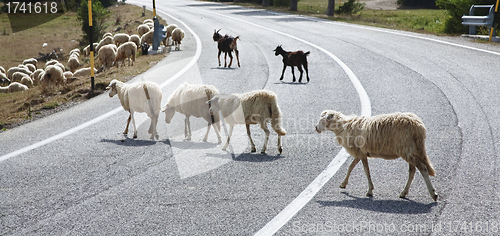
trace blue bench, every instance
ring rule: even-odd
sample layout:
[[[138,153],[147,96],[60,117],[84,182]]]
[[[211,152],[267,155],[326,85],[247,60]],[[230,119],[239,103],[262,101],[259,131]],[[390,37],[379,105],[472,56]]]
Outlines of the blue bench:
[[[472,5],[469,12],[469,16],[464,15],[462,18],[463,22],[461,23],[465,26],[469,26],[469,34],[471,35],[476,35],[475,26],[485,26],[490,28],[493,27],[494,15],[495,14],[494,5]],[[475,16],[474,13],[474,9],[476,8],[489,8],[489,11],[488,15],[484,16]]]

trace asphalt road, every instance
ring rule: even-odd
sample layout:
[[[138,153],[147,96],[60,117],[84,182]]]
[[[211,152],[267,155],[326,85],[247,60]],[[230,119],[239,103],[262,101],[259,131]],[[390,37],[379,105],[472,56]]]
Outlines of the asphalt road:
[[[171,50],[166,58],[133,81],[150,80],[162,84],[163,103],[182,82],[212,84],[222,93],[239,93],[257,89],[269,89],[276,93],[284,117],[283,124],[288,133],[283,140],[283,155],[277,155],[276,135],[272,130],[267,155],[251,153],[244,129],[241,125],[235,129],[231,152],[222,152],[212,129],[208,142],[202,142],[206,124],[202,119],[191,119],[194,140],[184,141],[184,116],[177,114],[171,124],[166,125],[161,114],[158,128],[160,141],[150,141],[147,132],[149,121],[145,115],[138,116],[139,136],[136,140],[122,134],[128,114],[120,108],[119,100],[104,94],[62,112],[0,134],[0,235],[252,235],[256,233],[288,235],[499,235],[500,221],[498,159],[500,103],[498,95],[500,47],[494,45],[474,43],[456,38],[447,38],[374,28],[206,2],[176,1],[156,2],[157,14],[185,29],[186,35],[179,51]],[[427,152],[438,174],[430,179],[440,197],[436,203],[430,197],[418,171],[406,199],[400,199],[399,194],[406,183],[408,166],[402,159],[391,161],[370,158],[370,171],[375,186],[373,198],[366,197],[367,181],[360,164],[355,168],[346,189],[338,188],[353,157],[339,163],[339,169],[314,192],[309,186],[342,152],[332,132],[317,134],[313,128],[324,109],[333,109],[348,114],[380,114],[398,111],[416,113],[427,127]],[[279,81],[282,66],[281,57],[274,56],[273,49],[278,45],[289,51],[299,50],[310,51],[309,64],[311,81],[307,83],[292,83],[290,69],[286,71],[284,81]],[[218,68],[216,43],[211,39],[214,29],[240,38],[239,45],[241,67]],[[251,131],[258,150],[262,147],[263,133],[256,125]],[[310,197],[304,206],[295,203],[303,194]],[[151,7],[151,2],[131,1],[126,2]],[[370,101],[363,103],[363,90]],[[362,89],[355,86],[357,79]]]

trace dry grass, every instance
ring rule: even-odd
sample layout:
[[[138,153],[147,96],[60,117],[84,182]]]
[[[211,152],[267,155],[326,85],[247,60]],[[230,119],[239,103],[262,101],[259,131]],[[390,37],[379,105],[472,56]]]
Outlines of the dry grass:
[[[75,12],[68,12],[61,17],[36,27],[13,34],[8,21],[6,14],[0,14],[0,32],[6,31],[6,35],[0,33],[0,47],[2,51],[0,55],[0,65],[6,69],[21,64],[26,58],[39,57],[38,53],[48,53],[54,49],[61,48],[66,53],[75,48],[83,48],[78,41],[82,36],[80,23],[76,19]],[[43,91],[38,87],[22,92],[7,94],[0,94],[0,131],[5,130],[47,115],[85,100],[91,87],[89,78],[76,79],[66,86],[49,91]],[[120,4],[109,8],[111,13],[106,22],[106,32],[136,34],[136,27],[146,19],[152,19],[152,12],[146,11],[146,16],[142,17],[143,8],[137,6]],[[106,86],[113,79],[118,79],[126,81],[147,70],[168,54],[164,54],[143,56],[139,49],[134,66],[114,67],[110,70],[95,75],[96,94],[103,93]],[[90,59],[80,56],[81,67],[90,67]],[[66,64],[68,57],[64,55],[60,62]],[[48,47],[42,49],[42,43],[47,43]],[[44,62],[39,62],[38,68],[43,67]],[[166,25],[165,21],[160,22]]]

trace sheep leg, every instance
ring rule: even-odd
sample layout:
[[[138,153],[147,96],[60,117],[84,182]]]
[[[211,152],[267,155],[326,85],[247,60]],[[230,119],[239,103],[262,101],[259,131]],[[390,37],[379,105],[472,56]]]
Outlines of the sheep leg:
[[[359,163],[360,159],[356,158],[354,158],[354,159],[348,168],[347,174],[346,174],[345,178],[339,187],[343,189],[345,189],[348,183],[348,180],[352,171],[355,166]]]
[[[133,138],[137,138],[137,130],[134,117],[133,114],[132,110],[130,113],[130,114],[134,130],[134,133]]]
[[[368,163],[367,159],[363,159],[362,161],[365,173],[367,177],[368,181],[368,191],[366,195],[367,196],[373,196],[372,189],[373,191],[374,187],[371,178]]]
[[[149,132],[151,135],[150,139],[154,140],[154,138],[159,139],[159,136],[156,129],[158,118],[159,114],[158,114],[151,116],[151,123],[150,127]]]
[[[225,151],[227,148],[229,144],[231,136],[233,131],[234,125],[230,125],[229,134],[228,133],[227,143],[223,146],[222,150]]]
[[[222,141],[221,140],[220,130],[221,126],[220,123],[215,123],[213,126],[218,139],[218,140],[219,145]]]
[[[265,138],[262,150],[261,149],[261,154],[264,154],[267,149],[267,146],[269,138],[270,131],[269,130],[267,127],[267,126],[266,122],[261,122],[263,123],[260,123],[261,128],[264,130],[265,134]]]
[[[239,56],[239,52],[236,48],[234,51],[235,51],[235,54],[237,58],[238,66],[239,67],[240,67]]]
[[[414,178],[414,175],[416,171],[416,169],[414,165],[409,164],[409,174],[407,183],[403,191],[401,192],[400,197],[401,198],[405,198],[409,191],[410,186]]]
[[[277,143],[279,153],[281,154],[282,152],[281,136],[281,135],[278,134],[278,145]]]
[[[247,135],[248,135],[251,145],[251,152],[256,152],[255,144],[254,143],[251,137],[250,126],[250,124],[246,124]]]
[[[222,51],[219,50],[218,53],[218,58],[219,68],[221,66],[220,57]]]
[[[287,66],[284,62],[281,78],[280,76],[280,80],[283,80],[284,76],[284,73],[286,69]]]
[[[291,66],[292,73],[293,77],[293,82],[296,82],[296,78],[294,74],[294,66]]]
[[[190,117],[186,116],[185,121],[185,136],[186,140],[191,140],[191,134],[190,123],[189,118]]]
[[[434,201],[437,201],[438,196],[435,192],[435,190],[432,185],[430,181],[428,172],[426,168],[418,167],[417,165],[417,167],[422,175],[423,177],[429,192],[429,193]]]
[[[301,66],[300,65],[298,66],[297,67],[300,72],[299,82],[300,84],[302,79],[303,73],[303,71]]]
[[[127,122],[126,128],[124,132],[122,133],[124,134],[126,134],[124,135],[128,134],[128,130],[131,119],[131,115],[129,113],[129,116]]]
[[[208,125],[206,134],[203,140],[203,142],[207,142],[209,133],[211,127],[211,123],[209,122],[208,121]]]
[[[226,51],[224,57],[225,63],[224,67],[227,67],[227,53]]]

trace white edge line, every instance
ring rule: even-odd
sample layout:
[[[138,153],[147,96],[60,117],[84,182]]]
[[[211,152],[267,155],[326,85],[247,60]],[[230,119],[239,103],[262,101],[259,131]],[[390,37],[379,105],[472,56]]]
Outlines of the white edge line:
[[[256,235],[273,235],[280,229],[307,204],[334,175],[337,171],[346,161],[349,155],[343,147],[338,154],[333,159],[326,169],[315,178],[311,184],[305,189],[288,205],[260,230],[254,234]],[[361,115],[366,116],[371,116],[371,103],[365,90],[359,80],[351,69],[337,57],[323,48],[295,36],[262,26],[243,20],[202,9],[198,9],[200,10],[208,12],[245,23],[289,37],[311,46],[323,52],[331,57],[335,62],[339,64],[349,77],[359,96],[361,104]]]
[[[38,142],[29,146],[20,149],[9,153],[2,156],[0,156],[0,163],[11,158],[24,153],[45,145],[54,141],[72,134],[89,126],[99,122],[119,112],[123,107],[118,107],[113,110],[93,119],[75,127],[56,135]],[[202,47],[200,38],[196,35],[194,31],[183,22],[172,16],[162,11],[161,13],[165,14],[179,22],[185,26],[185,28],[189,30],[195,38],[197,47],[195,55],[189,63],[182,69],[169,79],[161,84],[160,83],[160,88],[164,89],[163,88],[177,79],[188,70],[196,63],[199,58],[201,54],[201,47]]]

